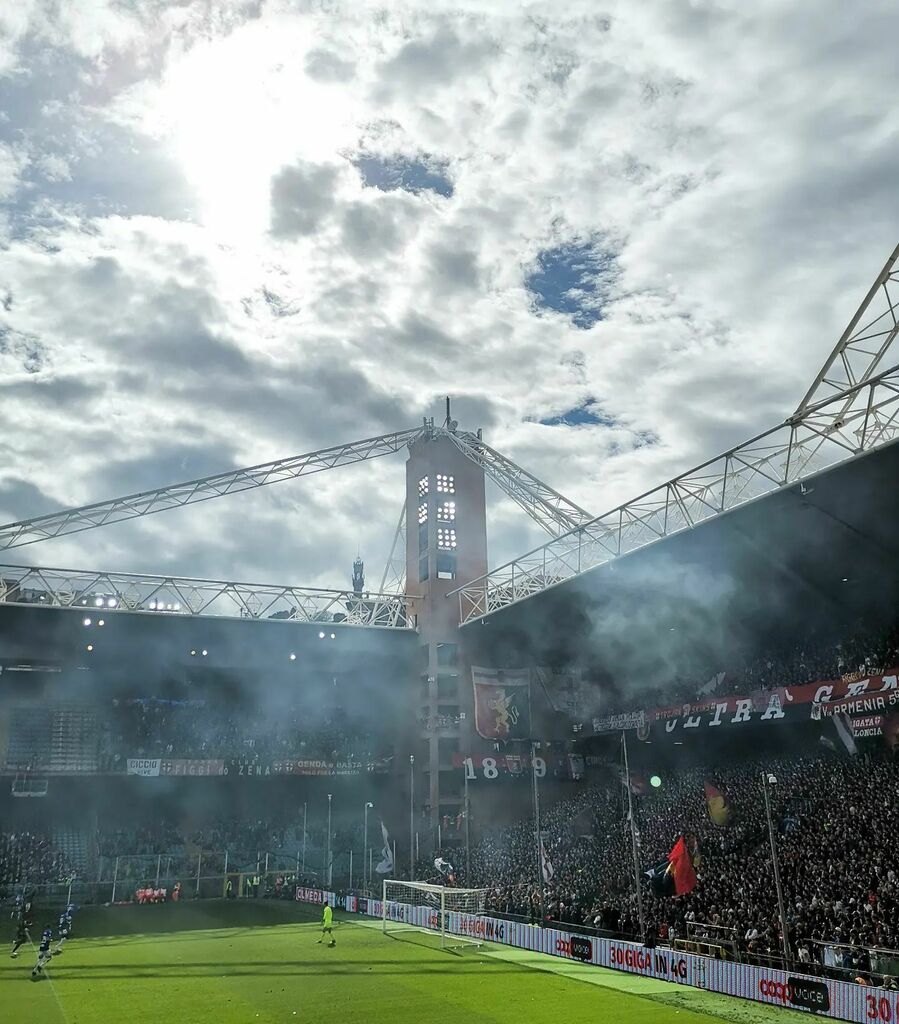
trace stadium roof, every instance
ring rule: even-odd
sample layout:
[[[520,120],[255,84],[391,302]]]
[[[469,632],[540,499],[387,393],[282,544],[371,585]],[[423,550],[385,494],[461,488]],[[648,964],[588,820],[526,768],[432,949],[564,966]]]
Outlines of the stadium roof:
[[[722,514],[693,529],[659,541],[490,614],[462,627],[474,655],[494,663],[580,663],[611,679],[648,673],[662,681],[681,665],[700,659],[726,667],[736,644],[747,650],[760,650],[829,629],[843,633],[850,619],[876,625],[894,613],[899,592],[899,539],[896,528],[899,487],[899,443],[893,443]]]

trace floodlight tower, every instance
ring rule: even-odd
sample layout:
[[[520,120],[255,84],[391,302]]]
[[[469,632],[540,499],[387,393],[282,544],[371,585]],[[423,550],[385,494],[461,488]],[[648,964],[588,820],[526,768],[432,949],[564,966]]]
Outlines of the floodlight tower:
[[[455,601],[445,599],[449,592],[485,573],[487,566],[485,470],[462,452],[451,436],[458,425],[448,417],[444,429],[434,429],[433,421],[426,421],[423,433],[410,444],[406,472],[406,589],[420,642],[419,668],[411,698],[414,704],[414,752],[424,771],[417,772],[416,806],[429,808],[429,824],[435,828],[441,814],[457,815],[462,805],[458,773],[450,770],[453,753],[460,749],[460,710],[467,705],[461,686],[458,607]]]

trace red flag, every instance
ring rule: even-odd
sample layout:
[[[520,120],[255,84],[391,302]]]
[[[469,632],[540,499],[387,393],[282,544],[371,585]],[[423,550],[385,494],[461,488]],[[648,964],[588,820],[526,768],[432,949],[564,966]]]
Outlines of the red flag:
[[[675,894],[680,895],[690,893],[697,886],[697,877],[694,869],[693,862],[684,837],[681,836],[670,853],[668,858],[671,871],[674,880]]]

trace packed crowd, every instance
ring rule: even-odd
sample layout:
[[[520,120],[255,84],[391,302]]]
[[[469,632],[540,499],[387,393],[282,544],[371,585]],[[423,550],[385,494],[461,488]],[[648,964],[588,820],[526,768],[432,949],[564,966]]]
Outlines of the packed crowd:
[[[860,946],[899,950],[899,868],[891,844],[899,828],[899,762],[869,756],[841,762],[834,754],[811,759],[764,763],[765,769],[776,776],[774,815],[791,950],[794,959],[810,964],[841,956],[855,966]],[[692,893],[674,898],[655,896],[645,876],[641,886],[647,936],[667,940],[701,937],[736,949],[742,956],[777,957],[782,953],[782,939],[760,778],[761,762],[687,770],[645,794],[634,796],[639,854],[643,869],[664,860],[680,834],[697,837],[699,842],[698,885]],[[635,936],[641,934],[634,889],[634,868],[624,786],[619,782],[590,788],[552,808],[541,820],[544,843],[554,874],[549,885],[521,884],[522,874],[536,875],[533,821],[525,821],[509,830],[488,832],[472,850],[470,884],[490,887],[489,907],[499,912],[557,920]],[[703,783],[711,779],[727,795],[733,819],[723,828],[710,820]]]
[[[55,847],[50,836],[42,833],[25,831],[16,833],[0,833],[0,886],[5,886],[25,879],[34,884],[55,882],[64,880],[71,872],[64,854]]]

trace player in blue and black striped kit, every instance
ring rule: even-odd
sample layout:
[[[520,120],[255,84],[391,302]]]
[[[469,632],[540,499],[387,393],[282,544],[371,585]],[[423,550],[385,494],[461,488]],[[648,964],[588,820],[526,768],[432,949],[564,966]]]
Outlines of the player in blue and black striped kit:
[[[51,948],[52,938],[52,928],[48,926],[43,930],[38,951],[38,957],[37,962],[31,973],[32,979],[36,979],[43,975],[43,969],[49,963],[52,958]]]
[[[63,946],[68,939],[71,938],[73,916],[75,909],[74,904],[69,904],[63,912],[59,915],[57,932],[58,938],[56,947],[53,951],[53,955],[59,955],[63,950]]]

